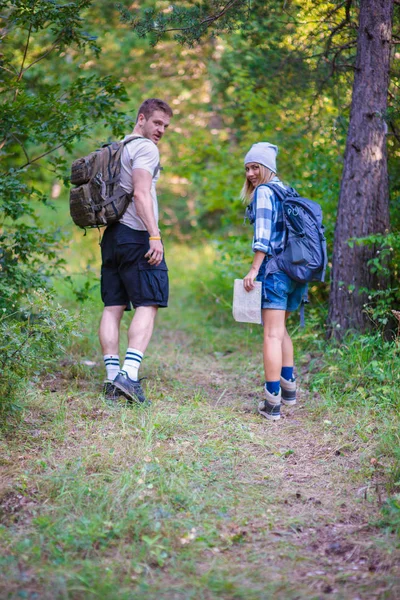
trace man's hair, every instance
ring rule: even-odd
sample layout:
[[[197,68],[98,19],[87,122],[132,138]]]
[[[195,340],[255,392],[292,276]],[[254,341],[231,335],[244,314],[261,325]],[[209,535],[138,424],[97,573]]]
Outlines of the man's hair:
[[[148,120],[156,110],[162,111],[170,117],[174,116],[172,110],[168,104],[162,100],[155,98],[151,98],[144,101],[139,108],[136,122],[137,122],[140,114],[143,114],[146,120]]]

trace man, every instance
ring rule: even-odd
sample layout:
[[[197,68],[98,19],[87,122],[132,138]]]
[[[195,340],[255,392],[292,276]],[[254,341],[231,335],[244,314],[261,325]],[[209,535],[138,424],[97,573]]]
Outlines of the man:
[[[139,368],[152,334],[158,307],[166,307],[168,302],[168,275],[163,246],[158,225],[158,209],[156,186],[160,170],[158,144],[169,125],[172,114],[171,108],[162,100],[152,98],[144,101],[140,107],[133,133],[124,139],[132,138],[124,147],[121,158],[121,186],[133,195],[132,200],[119,222],[107,227],[102,240],[101,294],[104,305],[99,331],[99,337],[107,373],[104,390],[107,399],[114,399],[119,395],[124,395],[130,402],[147,403],[138,375]],[[136,310],[128,331],[128,348],[121,370],[119,359],[119,342],[120,324],[123,312],[131,306]]]

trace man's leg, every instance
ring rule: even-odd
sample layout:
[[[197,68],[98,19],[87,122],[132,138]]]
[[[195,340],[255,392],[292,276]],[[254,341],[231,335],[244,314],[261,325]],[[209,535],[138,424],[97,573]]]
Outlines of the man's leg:
[[[123,366],[120,372],[114,381],[114,385],[129,399],[144,403],[146,400],[138,378],[138,371],[144,354],[150,341],[153,332],[155,319],[158,308],[157,306],[143,306],[136,308],[135,313],[128,331],[128,346]]]
[[[120,323],[126,306],[106,306],[104,308],[99,327],[99,338],[103,353],[103,357],[106,369],[105,394],[112,396],[112,390],[108,389],[109,383],[113,381],[119,371],[119,339]]]
[[[143,353],[145,352],[152,336],[156,316],[158,310],[158,306],[138,306],[136,310],[128,331],[128,346],[135,348]]]
[[[138,373],[142,359],[152,335],[156,315],[158,306],[144,306],[142,307],[137,307],[135,313],[128,331],[128,346],[122,370],[128,375],[131,380],[138,381]]]
[[[126,306],[106,306],[104,308],[99,327],[99,338],[103,353],[104,354],[119,355],[119,339],[120,323]]]

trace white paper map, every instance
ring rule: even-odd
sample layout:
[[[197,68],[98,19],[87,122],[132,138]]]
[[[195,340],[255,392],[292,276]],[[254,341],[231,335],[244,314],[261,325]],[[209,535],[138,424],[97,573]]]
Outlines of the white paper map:
[[[251,323],[262,324],[261,311],[261,300],[262,286],[261,282],[255,282],[255,288],[248,293],[244,288],[242,279],[234,279],[233,306],[233,316],[235,321]]]

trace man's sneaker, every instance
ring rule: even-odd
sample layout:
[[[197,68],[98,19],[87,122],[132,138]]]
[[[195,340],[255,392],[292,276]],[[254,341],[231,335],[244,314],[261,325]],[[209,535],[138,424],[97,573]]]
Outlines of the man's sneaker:
[[[282,400],[282,404],[291,406],[296,404],[296,381],[287,380],[281,376],[280,379],[281,392]]]
[[[116,388],[111,380],[105,380],[103,384],[103,392],[104,398],[108,401],[112,402],[116,401],[119,395],[119,390]]]
[[[277,395],[271,394],[265,387],[266,400],[259,403],[258,410],[259,413],[269,420],[280,420],[281,392]]]
[[[145,405],[143,404],[149,405],[150,403],[146,398],[140,382],[142,380],[135,381],[129,378],[127,372],[122,370],[123,371],[119,371],[117,375],[113,381],[113,385],[117,388],[128,401],[133,402],[137,402],[138,404]]]

